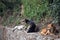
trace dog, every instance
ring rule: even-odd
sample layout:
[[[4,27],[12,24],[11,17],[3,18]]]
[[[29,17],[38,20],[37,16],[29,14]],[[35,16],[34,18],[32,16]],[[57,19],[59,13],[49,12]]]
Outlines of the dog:
[[[25,23],[30,25],[30,27],[27,32],[27,33],[36,32],[35,30],[36,26],[36,24],[31,20],[25,19],[24,21]]]
[[[54,34],[59,33],[55,26],[53,25],[55,24],[48,24],[47,27],[43,28],[40,33],[43,35],[56,35]]]

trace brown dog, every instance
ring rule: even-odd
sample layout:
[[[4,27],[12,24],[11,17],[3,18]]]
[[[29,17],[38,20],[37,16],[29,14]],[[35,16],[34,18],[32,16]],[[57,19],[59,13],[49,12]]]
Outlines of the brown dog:
[[[55,28],[54,24],[48,24],[47,27],[42,29],[41,32],[42,35],[49,35],[47,34],[52,35],[56,33],[56,26]]]

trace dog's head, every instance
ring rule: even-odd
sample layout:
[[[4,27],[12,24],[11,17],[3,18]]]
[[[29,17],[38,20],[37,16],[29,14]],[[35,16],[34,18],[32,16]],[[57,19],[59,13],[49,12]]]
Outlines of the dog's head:
[[[47,27],[49,29],[53,28],[54,26],[54,24],[48,24]]]
[[[54,34],[54,31],[53,33],[55,26],[52,24],[48,24],[47,27],[42,29],[41,34],[45,35],[50,34]]]

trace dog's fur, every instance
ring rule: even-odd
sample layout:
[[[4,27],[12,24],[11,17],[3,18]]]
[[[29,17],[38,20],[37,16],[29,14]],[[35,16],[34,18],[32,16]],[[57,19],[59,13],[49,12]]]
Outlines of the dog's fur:
[[[54,25],[55,24],[48,24],[47,27],[42,29],[41,32],[42,35],[49,35],[47,34],[52,35],[58,33],[58,31]]]
[[[35,30],[36,26],[34,22],[31,20],[25,19],[25,21],[24,19],[25,23],[30,25],[30,27],[28,31],[27,30],[28,33],[33,32],[37,32]]]

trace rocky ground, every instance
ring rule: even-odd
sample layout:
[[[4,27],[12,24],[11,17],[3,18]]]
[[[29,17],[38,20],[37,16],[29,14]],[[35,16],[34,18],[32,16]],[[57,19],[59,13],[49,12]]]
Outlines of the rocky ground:
[[[34,33],[27,33],[27,32],[23,30],[19,30],[17,29],[13,32],[14,31],[10,28],[7,28],[6,36],[6,40],[60,40],[60,38],[56,35],[48,35],[44,36],[39,33],[40,32]]]
[[[27,32],[23,30],[18,30],[17,28],[14,32],[13,29],[14,28],[7,28],[9,27],[3,28],[4,27],[0,28],[0,40],[60,40],[60,37],[57,35],[48,35],[44,36],[39,33],[40,32],[34,33],[27,33]]]

